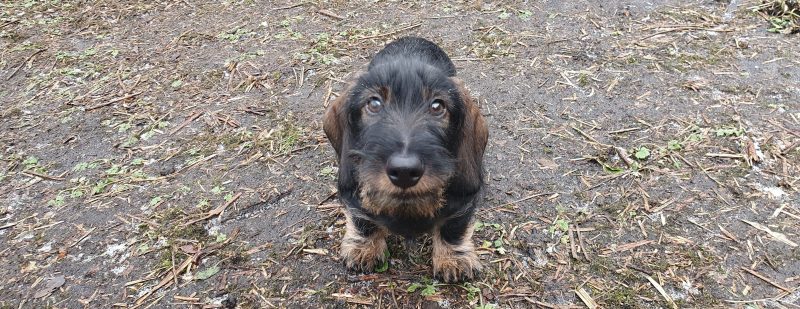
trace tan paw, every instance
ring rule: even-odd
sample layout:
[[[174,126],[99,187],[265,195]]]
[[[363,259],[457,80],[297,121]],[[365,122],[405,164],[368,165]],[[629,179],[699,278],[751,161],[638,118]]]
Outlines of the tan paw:
[[[482,266],[478,257],[475,251],[459,253],[453,252],[446,256],[434,256],[433,261],[434,276],[444,282],[449,283],[471,280],[477,276],[482,269]]]
[[[341,246],[341,255],[347,268],[353,270],[368,272],[372,272],[376,266],[382,263],[386,260],[385,252],[388,248],[385,240],[386,234],[385,230],[380,229],[367,237],[361,236],[353,225],[348,215],[347,222],[347,228]]]
[[[474,279],[482,269],[482,266],[479,258],[475,252],[474,245],[471,238],[471,233],[467,234],[461,244],[456,245],[450,244],[439,237],[438,233],[435,233],[433,244],[433,266],[434,276],[446,283],[450,283]]]

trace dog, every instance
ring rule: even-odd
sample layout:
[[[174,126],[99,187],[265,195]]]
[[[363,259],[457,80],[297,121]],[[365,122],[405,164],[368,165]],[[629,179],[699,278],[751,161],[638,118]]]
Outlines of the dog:
[[[425,233],[431,233],[433,240],[432,260],[434,276],[446,282],[455,282],[474,278],[482,268],[472,239],[474,215],[484,183],[483,172],[483,157],[488,138],[488,127],[476,104],[461,80],[457,78],[454,64],[443,50],[433,42],[417,37],[404,37],[387,44],[370,62],[366,71],[346,87],[345,91],[328,106],[323,118],[323,129],[335,151],[339,166],[337,183],[339,198],[345,207],[346,229],[340,248],[342,258],[347,268],[369,272],[386,260],[386,235],[393,233],[411,239]]]

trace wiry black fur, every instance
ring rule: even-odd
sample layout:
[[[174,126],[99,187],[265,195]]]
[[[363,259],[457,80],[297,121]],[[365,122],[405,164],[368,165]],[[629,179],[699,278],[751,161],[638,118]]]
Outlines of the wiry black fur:
[[[394,62],[401,59],[408,58],[416,60],[436,67],[450,78],[456,75],[456,68],[445,52],[435,44],[427,40],[416,37],[403,37],[385,46],[373,59],[369,65],[368,70],[383,64]]]
[[[456,75],[456,68],[445,52],[432,42],[420,38],[406,37],[392,42],[376,55],[369,65],[366,73],[359,77],[350,92],[345,110],[347,122],[345,129],[349,131],[341,149],[338,188],[340,197],[354,216],[354,222],[362,236],[368,236],[376,230],[376,224],[384,226],[394,233],[408,237],[413,237],[429,231],[436,225],[440,225],[442,238],[449,243],[458,244],[467,229],[476,206],[476,199],[483,184],[482,172],[478,179],[465,179],[456,174],[456,155],[462,142],[459,135],[465,120],[465,108],[456,86],[450,78]],[[447,175],[447,185],[444,189],[444,204],[433,218],[374,214],[362,207],[358,179],[358,170],[383,169],[389,156],[398,151],[404,144],[403,137],[408,139],[408,151],[418,154],[424,162],[426,173],[433,175]],[[422,97],[426,89],[448,96],[446,127],[428,113],[429,102]],[[376,89],[381,87],[390,89],[392,104],[385,107],[379,115],[364,116],[364,107]],[[415,205],[402,205],[409,208]]]

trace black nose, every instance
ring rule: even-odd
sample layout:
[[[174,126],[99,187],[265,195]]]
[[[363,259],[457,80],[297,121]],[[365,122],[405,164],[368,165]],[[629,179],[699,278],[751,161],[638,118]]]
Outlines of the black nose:
[[[393,184],[404,189],[416,185],[424,172],[423,164],[417,155],[409,154],[393,154],[388,161],[386,171],[390,179]]]

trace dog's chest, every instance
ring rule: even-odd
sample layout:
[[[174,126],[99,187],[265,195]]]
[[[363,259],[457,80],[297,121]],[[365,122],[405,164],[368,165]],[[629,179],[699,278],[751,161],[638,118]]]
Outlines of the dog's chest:
[[[437,218],[435,217],[410,217],[388,216],[378,216],[376,221],[387,228],[392,233],[408,238],[414,238],[431,231],[435,225]]]

